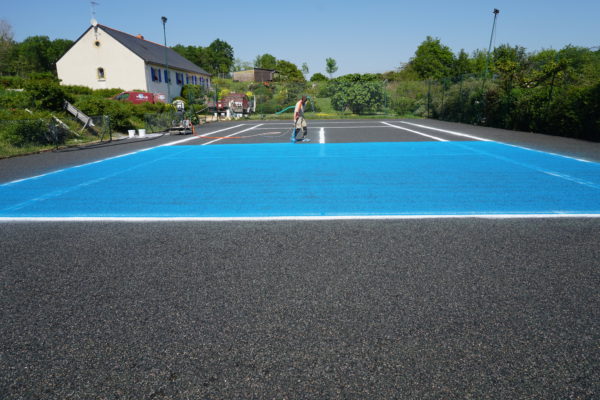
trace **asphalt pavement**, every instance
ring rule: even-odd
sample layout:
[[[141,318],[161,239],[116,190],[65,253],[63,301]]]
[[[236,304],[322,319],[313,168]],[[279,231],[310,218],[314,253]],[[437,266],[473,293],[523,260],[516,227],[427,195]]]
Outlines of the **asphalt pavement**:
[[[600,247],[600,218],[510,219],[472,218],[451,219],[238,222],[82,222],[0,222],[0,399],[325,399],[595,399],[600,397]],[[178,140],[184,137],[164,137],[154,140],[95,149],[43,154],[0,161],[0,183]],[[598,160],[598,144],[430,121],[407,121],[578,157]],[[334,134],[330,124],[313,122],[308,134],[318,142],[320,127],[327,126],[325,141],[356,141],[379,129],[342,129]],[[258,132],[279,132],[272,121],[249,132],[241,141],[285,140],[272,136],[249,136]],[[406,125],[409,129],[450,139],[453,135]],[[204,144],[206,139],[194,139],[184,144]],[[213,144],[231,144],[236,139],[223,139]],[[395,127],[383,130],[391,138]]]

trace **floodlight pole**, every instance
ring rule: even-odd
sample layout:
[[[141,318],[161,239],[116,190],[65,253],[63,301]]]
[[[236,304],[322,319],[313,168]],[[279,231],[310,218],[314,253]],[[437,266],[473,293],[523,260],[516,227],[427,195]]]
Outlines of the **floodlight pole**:
[[[491,35],[486,58],[485,70],[484,75],[484,82],[487,77],[488,73],[489,62],[491,49],[495,30],[496,24],[497,15],[498,15],[500,11],[498,9],[494,9],[493,12],[494,15],[493,24]]]
[[[164,46],[165,61],[166,69],[166,79],[168,95],[167,96],[167,102],[169,103],[171,102],[170,87],[170,76],[168,60],[168,53],[166,35],[166,25],[167,19],[164,15],[161,18],[163,24]]]
[[[497,9],[495,7],[493,11],[494,16],[493,25],[490,40],[487,53],[486,58],[485,68],[482,80],[481,93],[482,98],[481,103],[482,107],[485,108],[485,95],[484,93],[485,85],[488,73],[489,62],[491,49],[495,30],[496,24],[497,15],[501,12]],[[480,113],[477,119],[481,122],[482,118]]]

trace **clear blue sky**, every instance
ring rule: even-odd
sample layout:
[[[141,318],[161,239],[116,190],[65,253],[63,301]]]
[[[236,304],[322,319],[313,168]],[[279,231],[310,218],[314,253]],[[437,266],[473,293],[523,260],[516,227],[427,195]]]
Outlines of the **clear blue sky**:
[[[555,1],[551,0],[445,0],[413,1],[391,0],[332,0],[278,1],[268,0],[250,1],[232,0],[223,2],[135,0],[97,0],[96,17],[100,23],[134,35],[141,34],[148,40],[163,43],[161,15],[167,17],[167,43],[171,46],[177,44],[206,46],[216,38],[226,41],[234,48],[235,57],[251,63],[258,54],[268,53],[301,66],[303,62],[307,62],[311,74],[325,71],[325,58],[332,57],[337,61],[339,69],[335,76],[350,73],[383,72],[392,70],[410,59],[418,46],[428,35],[438,38],[456,53],[462,49],[470,53],[477,49],[487,49],[493,21],[492,9],[500,9],[495,44],[521,45],[531,52],[550,48],[559,49],[569,44],[587,47],[600,45],[600,0]],[[15,40],[20,41],[29,36],[38,35],[76,40],[90,24],[91,6],[88,0],[65,0],[50,2],[46,0],[1,0],[0,17],[12,24]],[[216,9],[215,4],[223,4],[224,8]]]

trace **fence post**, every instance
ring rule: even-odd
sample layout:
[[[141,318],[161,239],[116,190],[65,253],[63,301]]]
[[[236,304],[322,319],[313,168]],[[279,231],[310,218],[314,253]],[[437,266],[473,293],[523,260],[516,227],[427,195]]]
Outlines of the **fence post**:
[[[431,79],[429,79],[428,82],[428,86],[427,105],[427,118],[431,118],[430,114],[431,98]]]

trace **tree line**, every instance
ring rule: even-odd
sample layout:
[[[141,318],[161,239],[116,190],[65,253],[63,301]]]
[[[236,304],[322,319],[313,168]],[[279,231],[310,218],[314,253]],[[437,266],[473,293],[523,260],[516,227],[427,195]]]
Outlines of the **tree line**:
[[[309,66],[304,62],[301,67],[268,53],[260,54],[250,63],[235,58],[233,47],[219,38],[205,47],[176,44],[173,49],[217,78],[229,77],[231,72],[252,67],[277,70],[276,87],[269,88],[255,85],[247,90],[261,92],[265,100],[264,111],[277,110],[297,95],[308,93],[315,97],[327,98],[334,110],[359,114],[372,113],[389,113],[427,117],[520,130],[548,133],[600,141],[600,49],[573,46],[529,52],[521,46],[501,45],[489,53],[484,50],[477,50],[470,54],[462,49],[456,54],[438,38],[428,36],[417,48],[412,58],[395,70],[380,74],[351,74],[333,78],[338,66],[334,58],[326,58],[325,64],[327,75],[316,73],[309,78]],[[0,19],[0,84],[4,85],[1,76],[31,77],[40,72],[56,74],[56,61],[69,49],[73,42],[66,39],[51,40],[46,36],[31,36],[19,43],[14,41],[10,24]]]
[[[33,73],[56,72],[56,63],[62,56],[72,45],[73,41],[66,39],[60,39],[50,40],[48,36],[32,36],[27,38],[21,42],[14,41],[12,28],[8,22],[0,19],[0,75],[27,76]]]

